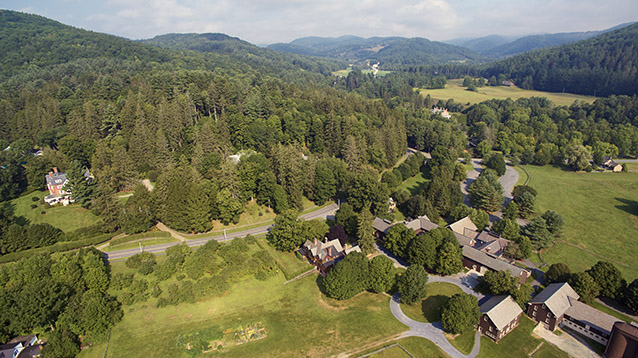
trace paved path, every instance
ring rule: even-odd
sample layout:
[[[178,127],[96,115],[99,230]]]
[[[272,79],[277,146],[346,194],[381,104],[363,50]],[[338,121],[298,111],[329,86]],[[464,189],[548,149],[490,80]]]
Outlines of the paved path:
[[[226,234],[228,235],[216,233],[210,236],[184,241],[190,247],[195,247],[200,246],[211,240],[215,240],[221,242],[229,241],[235,238],[244,237],[248,235],[252,235],[254,236],[267,233],[272,226],[271,224],[259,227]],[[332,204],[309,213],[301,215],[300,218],[307,220],[318,219],[325,219],[331,216],[333,216],[338,208],[337,204]],[[112,261],[126,258],[135,255],[141,251],[138,249],[129,249],[127,250],[121,250],[105,253],[108,260]],[[148,246],[143,249],[146,252],[157,254],[163,252],[169,247],[180,244],[181,242],[172,243]]]
[[[383,255],[387,257],[394,263],[394,267],[396,268],[400,268],[407,269],[408,264],[404,261],[401,259],[396,257],[385,248],[382,246],[377,243],[379,242],[375,242],[376,249]]]
[[[402,311],[400,307],[400,303],[398,294],[395,294],[390,300],[390,309],[394,316],[402,323],[410,328],[410,330],[401,334],[401,338],[415,336],[425,338],[433,342],[447,354],[453,358],[473,358],[477,356],[480,349],[480,334],[477,330],[475,337],[475,344],[472,351],[469,355],[465,355],[452,346],[450,342],[445,338],[441,323],[440,322],[430,323],[418,322],[407,317]]]
[[[504,175],[499,178],[499,181],[503,187],[503,191],[505,199],[505,206],[512,200],[512,191],[514,187],[517,183],[520,176],[517,170],[512,166],[508,164],[506,167],[506,171]]]
[[[542,327],[542,325],[538,324],[533,331],[533,333],[567,353],[568,353],[570,357],[579,358],[599,358],[601,357],[588,346],[572,336],[565,331],[559,336],[548,330]]]
[[[473,170],[468,170],[466,179],[461,183],[461,190],[464,196],[464,204],[471,207],[471,203],[469,199],[468,190],[471,184],[479,177],[480,173],[483,169],[481,166],[481,159],[472,158],[471,163]]]

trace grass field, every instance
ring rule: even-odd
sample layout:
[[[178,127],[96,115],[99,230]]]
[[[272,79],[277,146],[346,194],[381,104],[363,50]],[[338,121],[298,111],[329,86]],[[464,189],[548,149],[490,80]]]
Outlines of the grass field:
[[[475,335],[476,331],[473,329],[469,331],[455,336],[447,334],[445,335],[449,342],[458,350],[462,353],[467,354],[471,353],[474,346],[475,340]]]
[[[326,298],[320,291],[316,282],[316,276],[310,276],[283,286],[285,278],[280,274],[265,281],[250,278],[232,286],[224,296],[209,299],[192,304],[185,303],[175,306],[155,308],[155,299],[124,307],[124,318],[112,330],[107,357],[152,357],[161,352],[161,356],[189,357],[187,350],[176,343],[178,336],[217,326],[223,329],[234,329],[243,324],[261,322],[267,331],[267,338],[240,345],[226,347],[213,355],[225,357],[322,357],[350,350],[355,351],[371,347],[407,329],[393,317],[389,308],[389,296],[369,293],[363,293],[348,301],[337,301]],[[104,344],[82,351],[80,357],[101,357],[104,351]],[[114,273],[128,270],[123,263],[116,263],[111,265]]]
[[[426,183],[427,183],[428,179],[424,178],[423,174],[420,170],[414,177],[409,178],[401,183],[395,190],[405,189],[409,191],[413,196],[418,195],[422,190]]]
[[[286,279],[291,279],[315,267],[306,261],[298,259],[294,253],[290,252],[284,252],[276,251],[272,246],[267,243],[265,236],[261,236],[256,238],[258,245],[263,249],[269,252],[271,256],[275,259],[283,271]]]
[[[406,338],[400,339],[369,350],[368,353],[393,344],[399,344],[406,350],[415,357],[440,358],[444,358],[449,357],[432,342],[426,339],[419,337],[410,337]],[[382,352],[371,355],[370,358],[399,358],[410,357],[400,348],[395,346]]]
[[[402,304],[401,307],[402,311],[411,319],[422,322],[435,322],[440,320],[442,307],[445,305],[451,296],[458,293],[462,293],[462,290],[457,286],[453,284],[441,282],[433,282],[427,284],[427,296],[422,302],[411,305]]]
[[[36,191],[12,200],[8,203],[13,210],[13,216],[22,216],[32,224],[47,223],[64,231],[69,232],[96,224],[100,219],[90,211],[81,207],[79,204],[73,204],[66,206],[50,206],[46,203],[42,204],[39,202],[33,202],[31,198],[35,196],[41,199],[48,194],[48,191]],[[31,209],[31,204],[37,204],[37,208]],[[46,214],[42,214],[43,210]]]
[[[618,266],[627,282],[638,278],[638,215],[638,173],[577,173],[550,166],[541,167],[528,165],[524,167],[530,174],[530,185],[538,191],[537,206],[539,213],[551,209],[562,215],[565,225],[562,236],[554,246],[543,251],[543,259],[549,263],[564,262],[574,271],[585,270],[600,260],[607,260]]]
[[[561,93],[544,92],[532,90],[526,90],[515,87],[496,86],[496,87],[487,86],[478,88],[478,92],[469,91],[461,86],[463,79],[450,79],[444,89],[420,89],[420,93],[424,96],[430,95],[434,99],[446,100],[452,98],[457,102],[464,104],[468,103],[473,104],[478,103],[495,98],[500,99],[510,98],[514,100],[519,98],[540,97],[546,97],[555,104],[560,105],[570,105],[576,100],[582,100],[591,104],[595,99],[595,97]]]
[[[568,354],[562,351],[550,344],[532,336],[532,332],[534,328],[534,322],[523,314],[520,318],[519,325],[496,344],[490,339],[484,336],[481,337],[481,346],[478,357],[483,358],[505,357],[512,358],[528,358],[530,353],[536,349],[541,342],[544,342],[540,349],[531,356],[534,358],[568,358]]]

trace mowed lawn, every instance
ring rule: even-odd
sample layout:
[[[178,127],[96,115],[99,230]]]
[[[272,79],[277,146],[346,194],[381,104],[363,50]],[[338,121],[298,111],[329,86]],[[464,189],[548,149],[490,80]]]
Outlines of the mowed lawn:
[[[410,192],[412,196],[418,195],[422,190],[429,179],[426,179],[420,170],[414,177],[409,178],[401,183],[401,184],[397,186],[396,190],[406,189]]]
[[[497,343],[493,341],[485,336],[481,336],[481,345],[478,357],[483,358],[508,357],[509,358],[528,358],[530,354],[538,347],[541,342],[543,343],[539,350],[534,353],[531,357],[536,358],[568,358],[569,355],[556,347],[541,339],[533,337],[532,333],[535,323],[524,314],[520,318],[518,326]]]
[[[243,324],[261,322],[266,329],[267,338],[224,349],[213,356],[235,357],[323,357],[347,351],[358,351],[375,345],[407,329],[392,316],[389,307],[389,295],[363,293],[348,301],[337,301],[326,298],[320,291],[316,282],[317,276],[313,275],[286,285],[284,276],[280,274],[265,281],[250,278],[234,285],[226,295],[191,304],[156,308],[153,299],[146,302],[124,307],[124,318],[112,330],[107,357],[189,357],[185,347],[177,344],[177,336],[216,326],[232,330]],[[104,352],[104,344],[82,352],[81,357],[96,357],[95,349]],[[211,354],[194,355],[204,357]]]
[[[432,282],[427,284],[427,295],[423,301],[411,305],[403,304],[401,306],[402,311],[411,319],[422,322],[435,322],[441,320],[441,310],[453,294],[462,293],[462,290],[457,286],[453,284],[442,282]]]
[[[564,262],[574,271],[585,270],[600,260],[607,260],[613,263],[622,271],[624,278],[630,281],[638,277],[638,192],[638,173],[577,173],[550,166],[541,167],[529,165],[524,167],[530,174],[530,185],[538,191],[537,203],[538,211],[543,212],[549,209],[556,211],[564,218],[565,224],[563,236],[557,241],[556,245],[543,251],[543,259],[549,263]]]
[[[570,105],[576,100],[580,100],[591,103],[597,98],[590,96],[586,96],[563,93],[555,93],[521,89],[516,87],[493,86],[478,87],[478,92],[468,91],[466,87],[461,87],[463,79],[453,79],[448,81],[444,89],[419,89],[421,94],[425,96],[429,95],[434,99],[446,100],[452,98],[457,102],[464,104],[468,103],[473,104],[478,103],[492,99],[503,99],[510,98],[514,100],[519,98],[540,97],[545,97],[557,105]]]
[[[405,358],[410,357],[403,349],[407,350],[413,357],[442,358],[450,357],[432,342],[424,338],[418,337],[406,337],[369,350],[369,353],[394,344],[399,344],[402,348],[395,346],[381,352],[372,355],[371,358]]]
[[[73,204],[66,206],[51,206],[45,203],[41,204],[39,201],[35,202],[31,198],[35,196],[41,199],[48,194],[48,191],[36,191],[12,200],[8,203],[13,207],[13,216],[22,216],[28,220],[31,224],[47,223],[66,232],[71,232],[78,229],[90,226],[99,222],[100,219],[89,210],[83,208],[78,204]],[[31,204],[37,204],[36,208],[31,208]],[[41,214],[44,210],[45,214]]]

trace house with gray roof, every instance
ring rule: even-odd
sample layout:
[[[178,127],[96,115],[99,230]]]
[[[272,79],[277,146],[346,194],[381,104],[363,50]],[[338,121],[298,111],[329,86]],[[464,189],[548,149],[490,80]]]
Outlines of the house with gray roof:
[[[527,314],[536,321],[542,324],[544,328],[552,331],[559,325],[570,329],[577,333],[594,340],[604,345],[607,344],[614,324],[618,319],[577,300],[581,297],[572,289],[568,283],[554,283],[549,285],[540,293],[528,302]]]
[[[467,230],[478,233],[477,231],[478,229],[469,216],[466,217],[461,219],[447,226],[451,229],[451,230],[457,233],[464,235],[466,234]]]
[[[378,217],[376,217],[373,221],[372,226],[375,230],[374,235],[376,239],[383,241],[388,230],[393,225],[392,221],[391,221],[387,219],[382,219]]]
[[[515,302],[511,296],[494,296],[484,303],[479,307],[481,314],[478,326],[478,331],[497,342],[518,325],[520,316],[523,312],[519,305]]]
[[[522,284],[532,275],[528,270],[512,264],[490,254],[476,249],[470,246],[462,246],[463,266],[469,269],[472,269],[482,274],[488,271],[486,270],[501,271],[509,271],[510,275],[519,279]]]
[[[413,230],[417,235],[427,232],[431,231],[439,227],[439,225],[431,221],[425,214],[413,220],[404,222],[404,223],[408,228]]]

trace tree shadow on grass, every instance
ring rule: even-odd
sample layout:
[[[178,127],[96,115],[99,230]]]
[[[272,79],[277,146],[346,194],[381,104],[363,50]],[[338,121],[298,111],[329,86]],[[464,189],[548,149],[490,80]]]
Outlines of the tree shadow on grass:
[[[421,305],[421,309],[424,316],[428,322],[433,322],[440,321],[441,317],[442,307],[446,304],[450,297],[442,295],[434,295],[428,297],[422,301]]]
[[[632,215],[638,215],[638,201],[622,198],[614,198],[619,202],[623,204],[624,205],[616,205],[616,208],[620,209]]]

